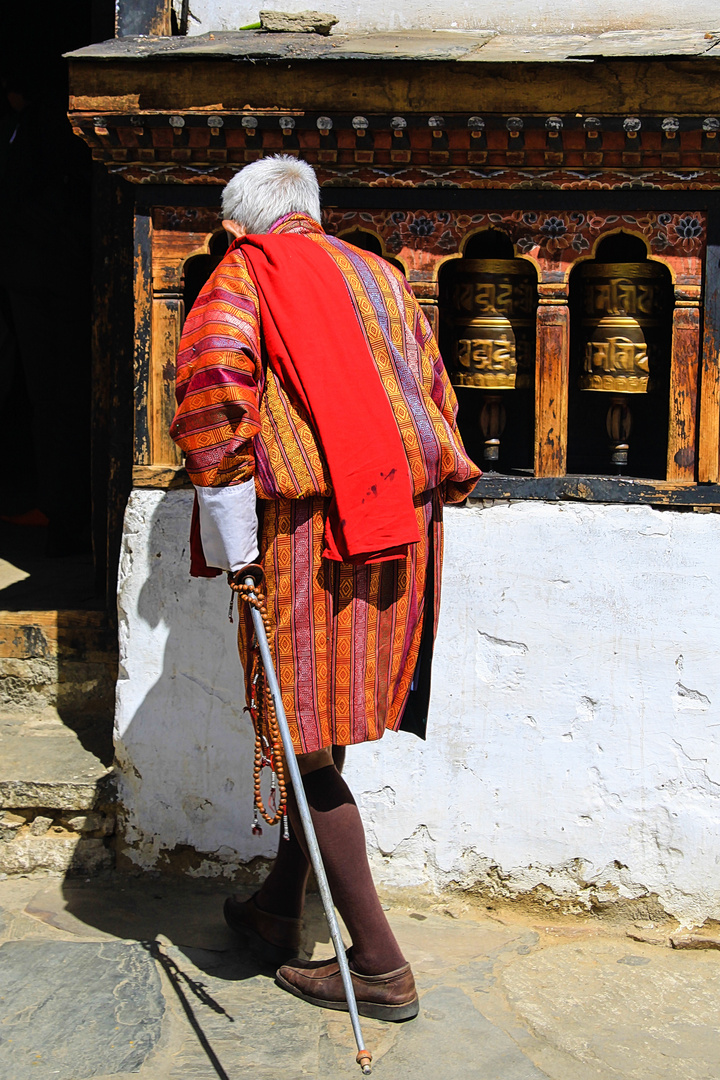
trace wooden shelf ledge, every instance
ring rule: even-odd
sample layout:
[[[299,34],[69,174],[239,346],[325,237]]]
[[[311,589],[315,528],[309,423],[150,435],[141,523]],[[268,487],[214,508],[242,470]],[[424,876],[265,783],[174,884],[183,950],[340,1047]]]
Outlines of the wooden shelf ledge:
[[[192,485],[184,467],[165,465],[134,465],[132,476],[134,488],[155,488],[164,490],[177,489],[191,489]]]
[[[596,503],[640,504],[675,507],[720,507],[720,484],[697,484],[690,482],[672,482],[602,476],[572,475],[561,477],[521,477],[485,473],[470,495],[470,500],[526,500],[591,502]]]

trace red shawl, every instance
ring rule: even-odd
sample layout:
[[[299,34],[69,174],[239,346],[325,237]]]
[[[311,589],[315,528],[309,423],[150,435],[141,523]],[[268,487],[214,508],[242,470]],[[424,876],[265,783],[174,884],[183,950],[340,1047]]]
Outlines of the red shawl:
[[[303,405],[313,422],[328,466],[334,495],[326,525],[324,558],[362,564],[406,556],[408,544],[419,542],[410,472],[400,432],[347,284],[331,256],[304,235],[288,233],[246,236],[238,241],[258,290],[263,338],[269,363],[288,394]]]

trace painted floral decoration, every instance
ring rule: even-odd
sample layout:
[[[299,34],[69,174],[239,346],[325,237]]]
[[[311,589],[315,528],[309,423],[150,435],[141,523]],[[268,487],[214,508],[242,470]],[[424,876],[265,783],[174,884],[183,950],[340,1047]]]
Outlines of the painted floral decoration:
[[[683,239],[692,239],[701,235],[704,230],[697,217],[686,215],[678,219],[674,227],[676,234]]]
[[[408,225],[409,232],[414,236],[419,237],[427,237],[432,235],[435,230],[435,223],[429,217],[422,215],[417,215]]]
[[[551,216],[546,219],[540,227],[540,231],[546,235],[549,239],[557,239],[562,237],[567,233],[568,228],[564,221],[559,217]]]
[[[444,256],[459,251],[464,240],[469,236],[488,229],[506,233],[518,255],[529,255],[551,266],[566,265],[593,247],[602,236],[619,230],[643,237],[650,252],[673,258],[701,257],[705,233],[704,216],[688,213],[651,213],[625,214],[570,211],[553,213],[517,210],[503,212],[393,211],[358,212],[349,210],[334,210],[327,214],[327,225],[330,231],[341,233],[360,223],[359,218],[372,220],[373,231],[382,237],[388,254],[397,255],[404,248]]]

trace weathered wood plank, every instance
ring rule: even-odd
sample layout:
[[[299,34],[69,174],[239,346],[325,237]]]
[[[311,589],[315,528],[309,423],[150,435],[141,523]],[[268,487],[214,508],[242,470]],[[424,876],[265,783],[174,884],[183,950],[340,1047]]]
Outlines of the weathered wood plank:
[[[341,38],[337,46],[330,42],[333,57],[337,48],[348,57],[370,57],[387,60],[461,59],[472,47],[479,47],[493,38],[494,31],[458,35],[452,31],[412,29],[400,31],[366,34]],[[323,43],[319,41],[311,46],[312,51],[323,48]],[[297,44],[291,42],[291,48],[303,47],[303,43],[297,40]]]
[[[184,306],[181,297],[154,298],[152,308],[152,360],[150,376],[149,399],[150,461],[151,465],[181,465],[181,454],[169,434],[170,425],[176,409],[175,392],[176,358],[184,316]]]
[[[703,348],[700,396],[698,451],[698,480],[704,483],[717,483],[720,479],[720,243],[714,242],[720,238],[720,230],[711,219],[712,239],[707,248],[705,267],[705,293],[703,309]]]
[[[693,302],[676,302],[673,314],[672,349],[670,380],[670,404],[668,438],[667,481],[696,479],[697,456],[696,437],[696,415],[700,350],[700,321],[699,306]]]
[[[720,485],[697,485],[691,482],[667,482],[624,479],[604,476],[567,476],[559,478],[516,477],[485,473],[469,497],[473,500],[494,499],[515,500],[572,501],[688,507],[720,507]]]
[[[156,488],[165,490],[185,488],[191,488],[192,484],[183,466],[140,465],[133,468],[133,487]]]
[[[152,223],[149,215],[137,213],[135,217],[134,240],[134,290],[135,312],[134,363],[134,446],[133,463],[138,464],[151,464],[150,413],[149,395],[150,391],[152,340]]]
[[[357,111],[360,101],[364,111],[383,113],[396,110],[401,115],[411,101],[415,112],[475,112],[481,100],[484,113],[571,113],[627,114],[629,101],[638,114],[664,112],[674,115],[681,99],[684,114],[710,115],[720,110],[720,57],[699,63],[688,61],[599,61],[595,63],[527,63],[522,65],[522,78],[508,79],[506,63],[479,63],[346,61],[260,64],[202,60],[70,60],[71,109],[79,108],[74,99],[81,98],[83,110],[109,111],[109,100],[117,98],[116,110],[124,112],[126,95],[136,95],[145,110],[180,110],[264,108],[283,110]]]
[[[541,298],[537,314],[537,339],[535,397],[535,474],[539,477],[556,477],[565,475],[567,465],[568,390],[569,376],[569,311],[566,297]]]

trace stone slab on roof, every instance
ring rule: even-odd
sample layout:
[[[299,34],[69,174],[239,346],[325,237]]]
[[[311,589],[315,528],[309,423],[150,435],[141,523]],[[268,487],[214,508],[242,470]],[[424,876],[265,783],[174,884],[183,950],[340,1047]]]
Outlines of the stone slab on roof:
[[[700,28],[696,30],[677,29],[637,31],[616,31],[599,34],[513,34],[488,31],[422,30],[352,35],[337,33],[329,35],[248,31],[219,31],[191,37],[125,37],[94,44],[67,54],[74,61],[150,61],[180,59],[271,61],[360,60],[413,60],[518,63],[592,61],[596,59],[644,58],[649,59],[720,57],[720,30]]]
[[[491,40],[459,57],[459,60],[467,62],[562,62],[574,57],[582,47],[592,40],[592,36],[587,34],[509,34],[503,33],[495,36]]]
[[[71,59],[92,60],[225,59],[269,60],[398,59],[427,60],[455,60],[468,52],[479,48],[495,35],[491,32],[437,31],[415,31],[358,35],[281,33],[258,31],[218,32],[189,37],[128,37],[95,44],[68,54]]]
[[[582,57],[622,58],[656,56],[660,57],[675,56],[702,56],[711,51],[720,41],[720,32],[716,30],[701,30],[647,30],[643,31],[627,30],[606,32],[591,39],[575,51],[575,55]]]

